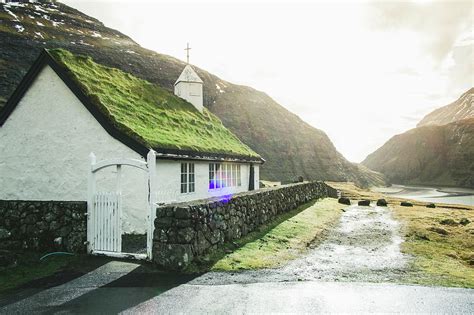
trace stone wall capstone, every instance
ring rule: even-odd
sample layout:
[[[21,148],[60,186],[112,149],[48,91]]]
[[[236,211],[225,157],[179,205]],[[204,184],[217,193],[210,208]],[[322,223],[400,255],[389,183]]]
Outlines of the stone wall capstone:
[[[305,182],[241,193],[230,196],[164,205],[157,208],[153,241],[153,260],[161,268],[172,270],[182,270],[194,260],[214,251],[223,244],[240,238],[253,231],[260,226],[273,220],[278,215],[292,210],[305,203],[318,198],[327,197],[337,198],[337,190],[321,182]]]
[[[86,234],[87,222],[86,218],[87,208],[87,203],[80,201],[32,201],[0,200],[0,249],[27,249],[37,251],[64,250],[71,252],[86,252]]]

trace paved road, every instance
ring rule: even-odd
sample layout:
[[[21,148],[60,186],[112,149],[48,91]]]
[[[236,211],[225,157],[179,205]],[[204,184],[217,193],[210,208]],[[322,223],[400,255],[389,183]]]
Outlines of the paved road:
[[[332,282],[288,282],[218,285],[200,285],[182,284],[165,292],[153,287],[128,286],[124,281],[121,286],[97,286],[116,278],[122,272],[107,272],[102,277],[98,277],[97,282],[90,282],[92,277],[80,278],[64,285],[49,289],[0,309],[0,314],[114,314],[118,313],[129,314],[141,313],[172,314],[180,313],[189,314],[209,313],[213,314],[234,313],[268,313],[275,312],[282,313],[351,312],[449,313],[453,314],[474,313],[474,290],[465,289],[426,287],[385,284],[352,283]]]
[[[437,312],[457,314],[466,313],[474,313],[474,290],[464,289],[363,283],[306,281],[298,282],[273,282],[244,284],[204,285],[188,284],[194,281],[180,285],[172,279],[137,271],[141,266],[131,263],[111,262],[86,275],[59,286],[48,289],[4,307],[0,309],[0,314],[78,314],[155,313],[159,314],[180,313],[256,313],[261,312],[297,313],[332,312],[414,312],[418,313]]]
[[[474,290],[449,288],[437,288],[413,286],[378,284],[320,282],[282,282],[278,283],[260,283],[205,286],[201,285],[181,285],[124,312],[125,314],[142,313],[157,313],[161,314],[176,313],[212,313],[216,314],[229,313],[288,313],[379,312],[426,313],[446,313],[459,314],[474,313]]]

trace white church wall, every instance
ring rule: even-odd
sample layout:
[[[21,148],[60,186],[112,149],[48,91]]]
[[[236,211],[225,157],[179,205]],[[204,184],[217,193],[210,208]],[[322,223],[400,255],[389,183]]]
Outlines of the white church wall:
[[[180,82],[175,85],[175,95],[176,95],[186,100],[195,106],[198,110],[202,112],[203,108],[203,90],[202,83],[188,82]]]
[[[188,201],[198,199],[203,199],[211,197],[215,197],[243,192],[248,190],[249,176],[249,164],[241,164],[241,186],[229,187],[214,189],[209,189],[209,162],[205,161],[181,161],[157,160],[157,185],[159,190],[158,195],[158,203],[179,202]],[[189,193],[180,193],[181,177],[181,163],[185,162],[190,163],[194,163],[195,167],[195,192]]]
[[[74,201],[87,199],[87,184],[89,165],[88,155],[94,151],[98,161],[109,158],[134,158],[144,160],[140,155],[109,135],[48,65],[42,71],[0,130],[0,199],[13,200],[55,200]],[[142,232],[147,213],[146,173],[138,169],[123,167],[123,185],[124,232]],[[97,172],[97,191],[115,191],[115,170],[110,168]]]

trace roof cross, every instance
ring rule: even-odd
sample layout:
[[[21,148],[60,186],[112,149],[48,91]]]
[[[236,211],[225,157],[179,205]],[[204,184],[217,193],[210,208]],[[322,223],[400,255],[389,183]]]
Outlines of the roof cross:
[[[189,47],[189,43],[187,43],[187,47],[183,50],[186,50],[187,54],[187,64],[189,64],[189,52],[191,49],[191,47]]]

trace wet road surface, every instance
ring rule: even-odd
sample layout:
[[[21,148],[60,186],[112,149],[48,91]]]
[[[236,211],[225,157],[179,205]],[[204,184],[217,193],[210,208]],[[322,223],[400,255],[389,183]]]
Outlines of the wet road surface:
[[[342,215],[339,224],[332,230],[324,241],[308,251],[306,255],[291,262],[282,268],[230,273],[226,272],[210,272],[194,280],[191,284],[220,284],[266,282],[313,280],[330,281],[386,282],[395,282],[403,277],[407,271],[410,258],[402,253],[400,247],[402,240],[400,233],[400,224],[392,218],[390,210],[385,207],[379,207],[349,206]]]
[[[216,314],[231,313],[235,314],[250,313],[360,313],[389,313],[393,312],[408,313],[440,313],[465,314],[474,312],[474,290],[450,288],[438,288],[384,284],[340,283],[312,282],[287,282],[220,285],[183,285],[175,288],[124,312],[125,314],[142,313],[171,314],[179,313],[186,314]]]

